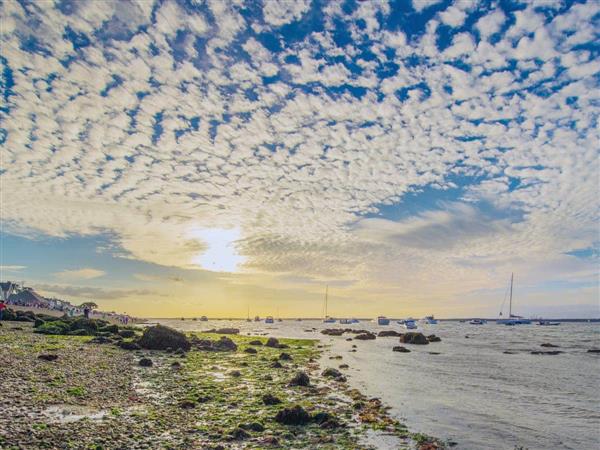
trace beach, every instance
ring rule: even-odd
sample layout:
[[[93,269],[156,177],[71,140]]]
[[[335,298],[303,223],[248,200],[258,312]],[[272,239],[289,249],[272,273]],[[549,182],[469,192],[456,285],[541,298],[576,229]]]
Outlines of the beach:
[[[421,434],[413,433],[387,413],[386,405],[378,399],[368,398],[347,384],[344,374],[342,357],[322,360],[322,344],[314,339],[278,339],[275,346],[267,346],[267,335],[253,336],[234,334],[195,333],[189,335],[195,344],[189,351],[167,351],[140,349],[126,350],[101,339],[85,336],[35,334],[31,323],[3,321],[0,330],[0,376],[3,394],[0,401],[0,448],[84,448],[88,449],[139,448],[223,449],[236,448],[320,448],[329,449],[384,448],[429,449],[442,448],[443,444]],[[206,343],[233,342],[235,347],[222,351],[205,351]],[[307,378],[293,385],[299,373]]]

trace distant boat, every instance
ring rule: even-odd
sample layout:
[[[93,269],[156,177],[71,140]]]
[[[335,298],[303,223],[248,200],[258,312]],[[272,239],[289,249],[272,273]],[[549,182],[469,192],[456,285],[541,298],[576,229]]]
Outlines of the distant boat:
[[[483,325],[487,322],[486,321],[479,319],[473,319],[469,321],[469,324],[474,325]]]
[[[433,317],[435,316],[431,315],[429,316],[425,316],[422,320],[423,323],[430,324],[436,324],[439,322]]]
[[[283,320],[280,318],[277,319],[278,322],[282,322]]]
[[[543,326],[557,326],[561,324],[560,322],[556,322],[545,320],[539,320],[538,323],[538,325]]]
[[[260,322],[260,320],[261,320],[259,316],[257,315],[256,317],[255,315],[254,322]]]
[[[409,329],[417,329],[417,326],[414,320],[405,320],[403,324],[404,328]]]
[[[510,289],[509,306],[509,315],[507,319],[498,319],[495,323],[510,326],[525,324],[531,324],[531,320],[523,318],[523,317],[512,314],[512,304],[513,290],[514,274],[511,273]],[[499,315],[502,316],[502,306]]]
[[[384,316],[379,316],[377,319],[377,324],[380,325],[385,326],[390,324],[390,319]]]
[[[326,289],[324,301],[324,316],[323,323],[335,323],[336,321],[337,320],[327,315],[328,299],[328,286],[326,286]]]
[[[208,320],[207,316],[201,316],[200,319],[200,321],[208,321]]]
[[[265,323],[268,324],[273,324],[274,322],[274,320],[272,316],[267,316],[265,320]]]
[[[355,318],[351,318],[353,319],[350,319],[350,323],[359,323],[361,322],[357,319]]]
[[[250,316],[249,313],[249,307],[248,305],[247,316],[246,322],[251,322]]]

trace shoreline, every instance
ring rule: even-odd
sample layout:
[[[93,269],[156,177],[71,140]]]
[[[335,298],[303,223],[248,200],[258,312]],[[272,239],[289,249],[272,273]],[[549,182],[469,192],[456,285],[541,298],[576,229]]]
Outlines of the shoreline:
[[[267,347],[265,336],[226,335],[236,346],[235,351],[203,351],[195,348],[185,353],[145,350],[127,351],[112,345],[88,343],[93,337],[36,334],[29,323],[3,321],[0,330],[0,345],[7,350],[0,355],[0,377],[3,381],[2,415],[0,421],[0,446],[23,448],[66,448],[61,443],[71,443],[71,448],[186,448],[210,449],[241,448],[381,448],[430,449],[443,448],[443,444],[423,435],[409,432],[402,424],[388,415],[386,407],[379,399],[370,399],[348,385],[335,360],[323,361],[323,346],[315,339],[279,339],[281,348]],[[276,420],[280,411],[293,409],[297,404],[312,418],[302,425],[287,425]],[[309,386],[289,386],[290,381],[300,372],[304,372],[310,380]],[[222,334],[188,333],[194,341],[219,340]],[[265,405],[262,397],[268,393],[276,397],[281,403]],[[53,362],[38,358],[45,354],[57,355]],[[151,359],[151,367],[140,367],[143,358]]]

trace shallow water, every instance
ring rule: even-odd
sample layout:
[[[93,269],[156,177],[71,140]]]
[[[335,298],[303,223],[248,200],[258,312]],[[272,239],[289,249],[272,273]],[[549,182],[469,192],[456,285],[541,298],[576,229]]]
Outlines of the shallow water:
[[[392,408],[391,413],[408,425],[411,430],[426,433],[456,442],[458,449],[513,449],[516,445],[530,449],[596,449],[600,440],[600,354],[586,353],[589,348],[600,348],[600,323],[564,323],[557,327],[530,325],[511,327],[491,323],[481,326],[473,326],[466,323],[450,322],[420,326],[418,331],[441,336],[442,342],[422,346],[406,345],[412,353],[397,353],[390,350],[399,342],[395,337],[378,338],[373,341],[345,341],[349,334],[338,337],[324,336],[318,331],[324,328],[361,328],[376,332],[387,329],[403,331],[399,325],[381,326],[368,322],[350,325],[324,324],[319,321],[286,321],[273,324],[239,321],[222,321],[160,320],[166,324],[187,331],[233,326],[240,328],[243,333],[272,335],[278,337],[317,338],[330,346],[324,356],[323,365],[335,367],[343,363],[349,364],[348,381],[368,395],[380,397]],[[565,352],[558,355],[531,355],[531,350],[559,350]],[[543,342],[559,345],[557,349],[539,347]],[[332,355],[343,355],[343,361],[327,359]],[[349,352],[353,344],[358,345],[357,353]],[[503,354],[508,349],[516,354]],[[315,333],[305,331],[316,327]],[[434,356],[428,352],[440,352]]]

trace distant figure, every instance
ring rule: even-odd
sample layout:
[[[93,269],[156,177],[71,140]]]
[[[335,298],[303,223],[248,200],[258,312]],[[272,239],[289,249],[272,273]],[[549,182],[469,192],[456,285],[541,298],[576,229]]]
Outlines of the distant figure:
[[[84,317],[89,320],[90,308],[86,306],[86,308],[85,306],[83,310],[84,314]]]
[[[7,307],[4,300],[0,300],[0,320],[3,320],[3,312]]]

